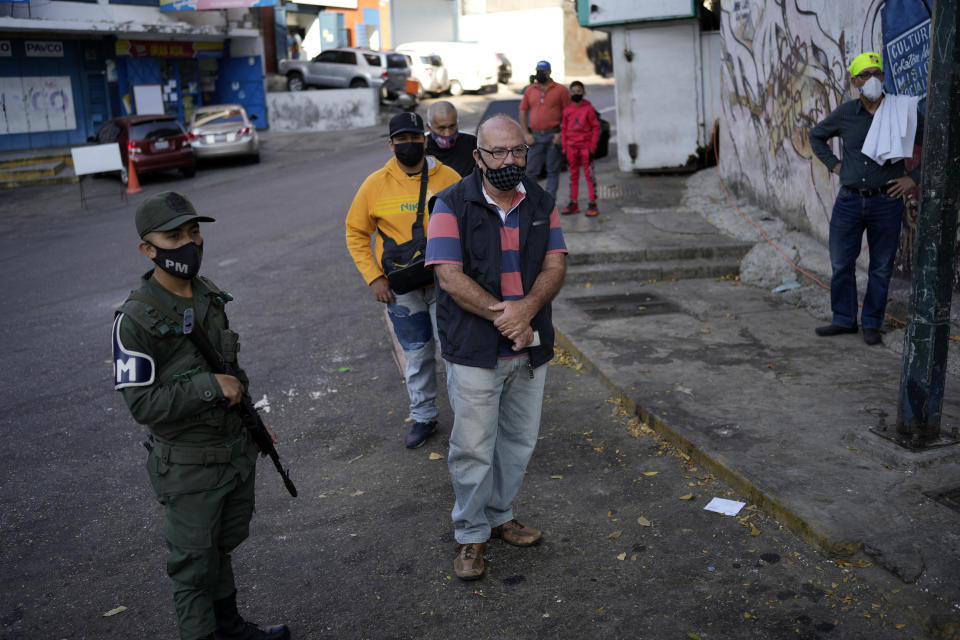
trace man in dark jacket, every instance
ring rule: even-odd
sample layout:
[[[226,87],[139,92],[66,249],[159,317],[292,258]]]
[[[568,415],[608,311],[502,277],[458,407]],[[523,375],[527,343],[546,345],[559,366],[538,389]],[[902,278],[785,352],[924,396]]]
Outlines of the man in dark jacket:
[[[448,462],[456,498],[452,514],[459,549],[453,566],[458,577],[465,580],[480,578],[484,572],[483,547],[491,536],[517,546],[531,546],[541,539],[541,531],[515,520],[512,507],[537,440],[547,364],[553,356],[553,333],[550,302],[564,282],[566,249],[554,199],[529,178],[524,177],[527,149],[519,122],[497,114],[480,125],[475,156],[477,171],[436,196],[428,230],[427,263],[435,268],[438,284],[437,323],[443,357],[447,365],[448,394],[455,413]]]
[[[452,168],[462,177],[469,175],[476,165],[473,155],[477,141],[475,136],[466,132],[459,131],[458,122],[458,114],[453,104],[447,101],[439,101],[430,105],[427,112],[427,127],[429,134],[427,139],[426,154],[433,156],[442,163]]]

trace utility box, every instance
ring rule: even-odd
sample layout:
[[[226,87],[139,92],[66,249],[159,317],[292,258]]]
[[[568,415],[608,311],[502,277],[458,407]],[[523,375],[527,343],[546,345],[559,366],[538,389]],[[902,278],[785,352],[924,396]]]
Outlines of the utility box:
[[[610,31],[614,72],[617,114],[617,156],[619,168],[624,171],[669,169],[695,165],[700,155],[712,146],[714,123],[719,116],[721,88],[720,75],[720,33],[702,30],[698,4],[692,0],[651,0],[643,3],[630,0],[580,0],[578,4],[578,18],[582,26]]]

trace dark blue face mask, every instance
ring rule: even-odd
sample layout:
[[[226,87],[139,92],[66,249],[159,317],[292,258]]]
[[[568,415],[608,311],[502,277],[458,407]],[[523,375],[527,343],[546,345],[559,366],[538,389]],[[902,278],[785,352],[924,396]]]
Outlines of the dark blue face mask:
[[[203,246],[194,242],[189,242],[175,249],[164,249],[153,245],[157,254],[153,259],[154,263],[161,269],[172,276],[188,280],[193,278],[198,274],[202,260]]]

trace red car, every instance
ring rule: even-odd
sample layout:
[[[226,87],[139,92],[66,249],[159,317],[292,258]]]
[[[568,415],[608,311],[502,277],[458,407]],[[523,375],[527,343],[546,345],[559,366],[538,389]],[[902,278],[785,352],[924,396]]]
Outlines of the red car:
[[[128,181],[128,163],[131,158],[138,177],[146,173],[165,170],[178,169],[185,178],[194,177],[196,170],[196,162],[194,152],[185,130],[174,117],[165,115],[138,115],[115,118],[105,123],[90,141],[99,144],[119,143],[123,166],[121,173],[121,181],[126,185]]]

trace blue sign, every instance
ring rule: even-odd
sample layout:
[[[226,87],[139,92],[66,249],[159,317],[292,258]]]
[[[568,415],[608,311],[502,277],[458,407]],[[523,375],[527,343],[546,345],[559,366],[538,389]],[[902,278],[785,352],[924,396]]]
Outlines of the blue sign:
[[[930,11],[924,0],[888,0],[882,10],[882,20],[884,45],[883,60],[885,79],[885,90],[892,94],[920,96],[919,110],[924,114],[929,70],[931,27]]]

